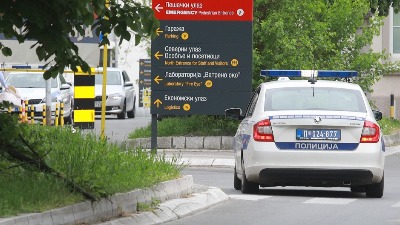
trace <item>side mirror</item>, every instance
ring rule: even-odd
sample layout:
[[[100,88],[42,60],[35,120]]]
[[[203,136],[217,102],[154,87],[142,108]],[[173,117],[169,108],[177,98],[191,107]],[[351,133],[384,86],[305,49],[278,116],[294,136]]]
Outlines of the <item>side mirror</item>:
[[[240,108],[229,108],[231,109],[226,109],[225,112],[225,117],[227,118],[240,120],[244,118],[242,115],[241,117],[242,111]]]
[[[372,110],[374,115],[375,120],[379,121],[380,120],[382,119],[382,112],[381,112],[377,110]]]
[[[131,82],[127,82],[123,85],[126,87],[130,87],[133,86],[133,83]]]
[[[60,90],[66,90],[70,88],[71,86],[68,84],[62,84],[60,88]]]

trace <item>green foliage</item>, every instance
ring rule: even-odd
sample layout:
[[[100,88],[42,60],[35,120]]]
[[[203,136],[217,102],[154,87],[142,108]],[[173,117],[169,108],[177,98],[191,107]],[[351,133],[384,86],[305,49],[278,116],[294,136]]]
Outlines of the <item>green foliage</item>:
[[[97,196],[102,197],[116,193],[131,190],[135,188],[149,187],[159,182],[178,177],[179,175],[179,169],[174,165],[161,156],[145,152],[140,149],[134,149],[123,151],[115,144],[108,143],[106,139],[102,139],[92,134],[84,134],[80,132],[74,133],[68,128],[61,128],[34,126],[29,126],[29,141],[42,143],[37,148],[42,152],[47,151],[46,163],[58,171],[60,171],[67,177]]]
[[[372,92],[371,86],[383,75],[397,70],[399,64],[393,63],[384,63],[388,55],[384,52],[373,53],[365,47],[371,45],[373,37],[379,34],[382,23],[382,16],[367,17],[370,7],[368,0],[336,0],[332,1],[316,0],[292,1],[288,0],[276,1],[271,0],[267,1],[255,0],[254,45],[254,80],[259,80],[259,70],[264,69],[307,69],[330,70],[355,70],[359,72],[359,76],[356,80],[365,91]],[[270,10],[262,11],[269,6]]]
[[[81,59],[77,45],[70,40],[69,36],[75,36],[76,34],[85,35],[85,31],[84,26],[93,28],[99,37],[100,31],[104,34],[110,33],[113,29],[116,35],[120,38],[120,43],[124,40],[130,40],[132,34],[128,31],[128,27],[132,31],[136,38],[136,45],[142,37],[154,36],[159,23],[150,7],[128,0],[109,0],[108,8],[105,5],[106,0],[80,0],[58,1],[36,0],[38,1],[26,0],[5,0],[0,2],[0,32],[7,38],[15,38],[21,43],[27,40],[34,40],[38,41],[32,47],[37,47],[36,54],[40,60],[47,60],[54,56],[52,66],[44,74],[45,79],[52,77],[56,77],[58,73],[62,73],[65,67],[69,67],[76,72],[78,65],[86,72],[89,70],[88,64]],[[5,56],[11,55],[12,50],[0,43],[0,48]],[[101,45],[110,43],[106,35],[104,36]],[[94,13],[100,18],[109,18],[105,19],[94,20]]]
[[[14,215],[18,213],[34,212],[61,206],[82,200],[83,196],[67,187],[68,183],[64,183],[60,177],[73,182],[79,187],[97,198],[109,196],[116,193],[129,191],[138,188],[150,187],[160,182],[177,178],[179,177],[182,166],[176,164],[178,158],[166,159],[165,155],[149,153],[140,149],[133,149],[122,151],[117,145],[108,143],[106,139],[102,139],[92,134],[79,132],[73,133],[69,127],[56,127],[21,124],[8,115],[0,113],[0,121],[2,125],[6,116],[10,122],[9,127],[16,127],[12,132],[16,137],[20,135],[25,138],[26,143],[4,131],[5,126],[0,126],[0,134],[6,134],[0,137],[0,195],[0,215]],[[11,143],[15,144],[16,150],[26,156],[35,155],[43,159],[45,164],[58,173],[43,173],[37,168],[7,154],[4,146],[11,147]],[[22,145],[26,151],[19,151]]]
[[[29,170],[22,170],[18,168],[15,168],[4,171],[0,169],[0,217],[4,217],[11,216],[26,212],[40,212],[82,201],[85,201],[82,195],[75,193],[71,193],[66,187],[64,183],[54,177],[45,175],[41,173],[36,173]]]
[[[380,125],[382,132],[384,135],[388,135],[393,134],[399,131],[400,131],[400,120],[396,119],[394,119],[387,117],[383,117],[382,120],[378,121],[379,126]]]
[[[192,115],[193,116],[188,116],[174,117],[164,118],[160,121],[157,122],[157,134],[159,137],[174,136],[231,136],[235,135],[239,122],[238,120],[227,119],[221,116]],[[129,134],[129,138],[142,138],[151,136],[151,124],[149,126],[142,128],[137,129]]]

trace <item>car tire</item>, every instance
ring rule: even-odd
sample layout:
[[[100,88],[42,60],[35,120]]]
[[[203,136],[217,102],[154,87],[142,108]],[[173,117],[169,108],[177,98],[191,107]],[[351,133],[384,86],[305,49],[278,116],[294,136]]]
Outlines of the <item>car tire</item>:
[[[246,177],[245,169],[244,168],[244,163],[242,159],[242,171],[241,188],[241,192],[244,193],[248,194],[257,193],[259,189],[259,184],[252,182],[248,181]]]
[[[383,196],[384,186],[384,175],[379,183],[367,185],[366,188],[366,197],[373,198],[381,198]]]
[[[135,118],[135,101],[133,102],[133,106],[132,110],[127,112],[127,117],[130,118]]]
[[[120,119],[125,119],[126,117],[126,106],[125,101],[123,107],[123,108],[121,113],[117,114],[117,118]]]
[[[238,178],[236,170],[236,166],[234,169],[234,189],[237,190],[241,190],[241,180]]]

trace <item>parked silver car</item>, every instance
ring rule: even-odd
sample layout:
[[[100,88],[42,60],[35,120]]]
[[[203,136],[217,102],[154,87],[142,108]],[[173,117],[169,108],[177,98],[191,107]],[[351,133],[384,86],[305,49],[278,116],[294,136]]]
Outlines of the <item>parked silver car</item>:
[[[105,113],[106,115],[115,114],[117,115],[118,119],[125,119],[127,115],[129,119],[135,117],[135,107],[136,97],[134,88],[132,83],[129,78],[128,74],[124,71],[118,68],[107,68],[106,97],[106,108]],[[95,114],[101,114],[102,96],[102,92],[103,74],[95,74]],[[104,70],[98,67],[97,72],[101,72]]]
[[[21,96],[21,100],[28,100],[28,104],[35,106],[35,119],[42,119],[43,105],[46,104],[46,82],[43,77],[43,73],[37,72],[10,72],[6,79],[7,83],[15,87],[18,92]],[[54,120],[55,116],[56,108],[56,103],[64,102],[64,122],[72,124],[73,122],[73,96],[71,93],[71,87],[65,80],[62,74],[61,74],[55,78],[51,78],[51,115]]]

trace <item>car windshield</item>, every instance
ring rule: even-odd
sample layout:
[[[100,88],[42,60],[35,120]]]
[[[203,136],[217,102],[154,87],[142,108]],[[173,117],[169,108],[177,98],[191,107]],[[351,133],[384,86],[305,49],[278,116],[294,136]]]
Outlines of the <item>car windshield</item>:
[[[366,112],[365,105],[361,93],[356,90],[337,88],[300,87],[290,88],[284,88],[270,89],[266,91],[265,111],[294,110],[318,110],[341,111]]]
[[[16,88],[44,88],[46,87],[46,83],[44,77],[43,79],[43,74],[39,73],[10,73],[7,79],[8,83]],[[57,84],[56,79],[52,78],[51,79],[51,88],[57,88]]]
[[[119,72],[117,71],[108,71],[107,74],[107,85],[121,85],[122,81],[121,80],[121,76]],[[95,84],[102,85],[103,79],[103,75],[101,74],[96,74],[95,79]]]

